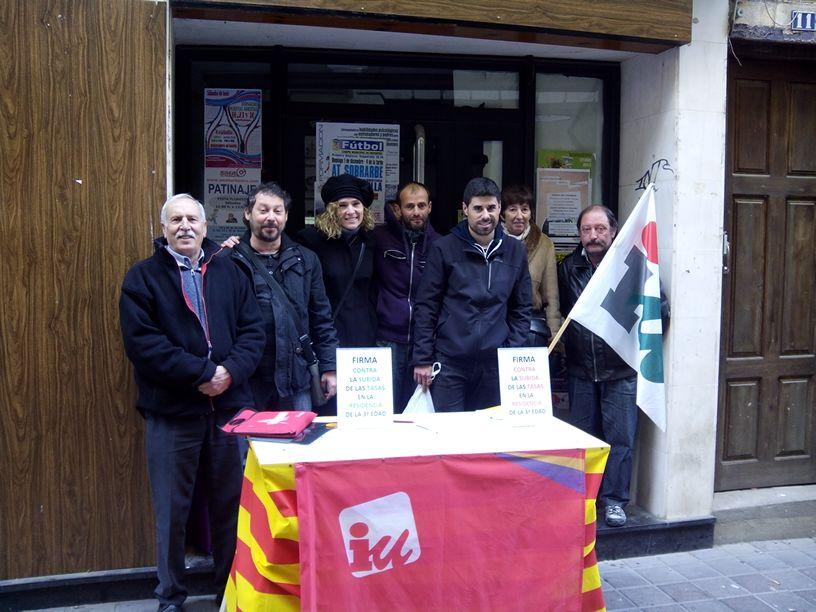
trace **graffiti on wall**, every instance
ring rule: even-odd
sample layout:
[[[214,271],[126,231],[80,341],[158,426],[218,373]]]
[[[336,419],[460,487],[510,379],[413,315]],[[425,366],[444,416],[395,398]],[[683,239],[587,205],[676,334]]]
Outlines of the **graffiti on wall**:
[[[646,171],[636,182],[635,191],[641,190],[645,190],[650,183],[656,183],[658,175],[661,171],[670,172],[673,176],[675,172],[667,159],[661,158],[652,163],[650,167]],[[657,186],[655,186],[655,190],[657,190]]]

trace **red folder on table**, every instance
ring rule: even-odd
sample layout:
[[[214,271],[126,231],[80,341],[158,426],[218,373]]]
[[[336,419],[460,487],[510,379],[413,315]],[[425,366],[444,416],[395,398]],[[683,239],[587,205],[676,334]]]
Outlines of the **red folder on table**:
[[[304,432],[309,426],[317,415],[313,412],[305,411],[267,411],[257,412],[251,409],[243,409],[221,429],[227,433],[256,437],[285,438],[295,438]]]

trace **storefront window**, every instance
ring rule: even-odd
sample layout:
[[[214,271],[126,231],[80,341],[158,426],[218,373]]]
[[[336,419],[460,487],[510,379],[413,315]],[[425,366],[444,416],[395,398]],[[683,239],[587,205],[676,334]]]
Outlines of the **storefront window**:
[[[293,63],[288,66],[288,98],[290,102],[307,103],[369,105],[385,105],[390,102],[438,102],[445,106],[484,108],[517,109],[519,100],[518,85],[518,74],[514,72],[459,70],[441,68],[342,64]]]
[[[538,73],[536,81],[535,116],[537,218],[547,222],[549,233],[558,247],[567,249],[576,244],[578,239],[575,222],[580,209],[594,203],[602,203],[603,182],[602,169],[602,152],[604,123],[603,106],[603,83],[602,79]]]

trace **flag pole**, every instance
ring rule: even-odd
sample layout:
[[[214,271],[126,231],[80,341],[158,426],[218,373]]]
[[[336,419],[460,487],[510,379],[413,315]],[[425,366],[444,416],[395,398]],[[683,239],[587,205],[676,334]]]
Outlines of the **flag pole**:
[[[551,354],[554,348],[560,339],[565,330],[567,326],[572,320],[570,315],[568,315],[561,326],[556,334],[553,338],[548,348],[548,354]]]

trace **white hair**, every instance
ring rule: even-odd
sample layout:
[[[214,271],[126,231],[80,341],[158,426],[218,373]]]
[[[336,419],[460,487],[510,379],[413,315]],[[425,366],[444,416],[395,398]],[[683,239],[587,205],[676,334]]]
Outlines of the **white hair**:
[[[202,221],[206,223],[206,213],[202,204],[196,199],[188,193],[180,193],[182,194],[177,194],[170,197],[165,201],[161,209],[160,216],[160,221],[162,225],[167,225],[167,209],[169,205],[182,200],[189,200],[195,203],[199,210],[199,214]]]

